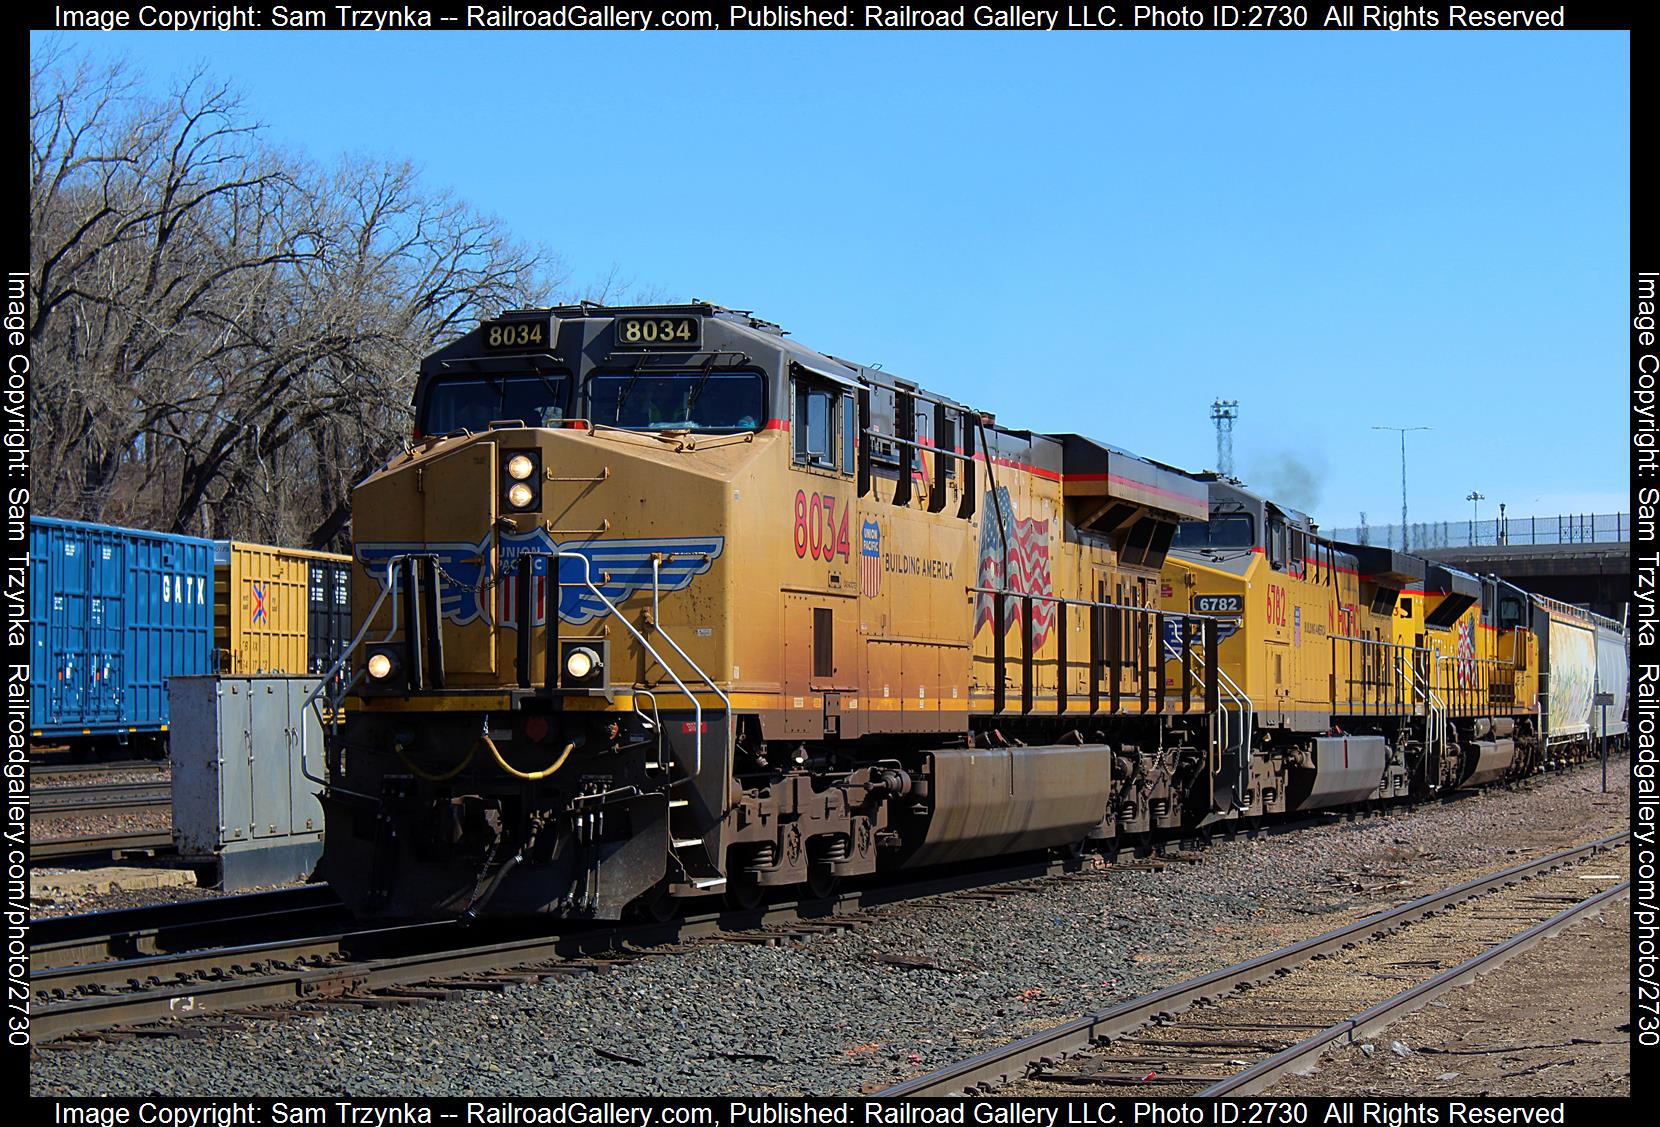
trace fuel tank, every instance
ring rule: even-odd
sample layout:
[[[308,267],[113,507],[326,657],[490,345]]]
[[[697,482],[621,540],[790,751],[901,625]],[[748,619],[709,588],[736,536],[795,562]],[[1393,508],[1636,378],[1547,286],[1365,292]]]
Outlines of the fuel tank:
[[[1466,774],[1461,784],[1465,786],[1482,786],[1503,778],[1510,772],[1515,756],[1514,742],[1510,739],[1473,741],[1465,745],[1466,756],[1464,763]]]
[[[1288,796],[1288,809],[1310,809],[1343,805],[1375,797],[1383,780],[1388,750],[1386,742],[1381,736],[1317,737],[1313,742],[1313,767],[1294,769]]]
[[[1106,814],[1110,794],[1112,753],[1110,747],[1065,745],[995,749],[948,749],[931,752],[930,791],[933,809],[921,841],[905,860],[906,866],[917,867],[1041,849],[1082,841]]]

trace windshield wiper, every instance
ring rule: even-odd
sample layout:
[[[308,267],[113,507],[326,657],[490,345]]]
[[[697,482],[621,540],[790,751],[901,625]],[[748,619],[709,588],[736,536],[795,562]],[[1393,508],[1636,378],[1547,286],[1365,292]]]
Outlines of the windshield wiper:
[[[556,384],[553,378],[543,372],[536,372],[538,377],[549,394],[547,403],[544,408],[536,412],[540,421],[534,424],[525,419],[526,425],[535,425],[546,426],[549,409],[557,410],[563,420],[565,410],[563,402],[562,386],[563,377],[560,378],[560,383]]]
[[[686,413],[688,420],[693,421],[695,426],[696,415],[695,410],[698,400],[706,386],[713,373],[713,369],[709,369],[704,372],[687,400]]]
[[[641,373],[636,371],[623,388],[619,390],[616,409],[616,425],[620,426],[624,425],[622,414],[623,408],[634,387],[641,377]]]

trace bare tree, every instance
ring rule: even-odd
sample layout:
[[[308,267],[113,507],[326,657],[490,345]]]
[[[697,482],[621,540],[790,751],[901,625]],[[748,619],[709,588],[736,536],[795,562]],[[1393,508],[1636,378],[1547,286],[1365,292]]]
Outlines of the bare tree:
[[[48,47],[31,71],[31,195],[33,415],[42,507],[55,513],[224,536],[326,546],[343,542],[352,484],[395,451],[409,433],[409,400],[419,356],[498,308],[541,301],[564,280],[553,256],[512,239],[497,222],[448,194],[425,189],[411,166],[358,159],[327,170],[267,145],[230,88],[198,70],[161,100],[143,95],[117,65],[99,70]]]

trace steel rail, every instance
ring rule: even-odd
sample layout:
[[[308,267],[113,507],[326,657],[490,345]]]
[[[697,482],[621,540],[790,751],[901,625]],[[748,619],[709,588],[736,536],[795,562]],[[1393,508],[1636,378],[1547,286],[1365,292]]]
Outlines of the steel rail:
[[[898,1097],[972,1094],[1023,1078],[1031,1064],[1051,1065],[1096,1043],[1139,1029],[1155,1019],[1183,1012],[1197,1003],[1216,1000],[1244,987],[1258,984],[1291,967],[1391,931],[1459,903],[1613,847],[1629,838],[1629,832],[1622,832],[1590,843],[1512,866],[1373,915],[1349,925],[1101,1011],[1093,1012],[877,1092],[877,1097]]]
[[[50,783],[57,779],[85,776],[95,778],[99,776],[122,773],[144,774],[158,774],[169,765],[166,760],[126,760],[102,762],[47,764],[32,760],[29,766],[29,777],[32,784]]]
[[[125,852],[170,851],[173,847],[172,831],[159,831],[85,836],[30,841],[29,852],[31,860],[78,860],[117,855]]]
[[[170,813],[172,808],[170,800],[141,798],[119,799],[103,803],[43,808],[37,805],[32,814],[32,820],[41,823],[58,821],[79,816],[92,817],[119,814]]]
[[[106,783],[48,788],[36,791],[31,800],[31,817],[42,820],[51,820],[80,815],[92,815],[160,810],[171,811],[171,784],[167,781],[113,784]]]
[[[1431,979],[1375,1005],[1292,1046],[1258,1064],[1200,1092],[1200,1096],[1248,1095],[1262,1092],[1286,1074],[1311,1069],[1321,1055],[1334,1046],[1376,1033],[1396,1020],[1416,1010],[1443,993],[1469,982],[1599,909],[1610,900],[1630,892],[1629,879],[1592,896],[1517,935],[1435,976]]]
[[[171,795],[171,781],[160,780],[151,782],[101,783],[44,788],[34,793],[33,800],[37,810],[43,806],[55,808],[69,808],[80,804],[104,802],[114,799],[131,799],[168,800]]]
[[[169,800],[148,800],[140,798],[120,800],[106,803],[47,808],[37,808],[33,811],[32,820],[38,823],[49,823],[76,817],[98,817],[122,814],[141,814],[170,813],[172,808]]]
[[[188,950],[229,946],[236,930],[254,927],[267,933],[284,921],[310,919],[320,915],[344,916],[345,908],[331,888],[323,884],[309,884],[269,891],[40,919],[32,924],[29,956],[31,976],[64,967],[85,966],[93,962],[163,954]]]

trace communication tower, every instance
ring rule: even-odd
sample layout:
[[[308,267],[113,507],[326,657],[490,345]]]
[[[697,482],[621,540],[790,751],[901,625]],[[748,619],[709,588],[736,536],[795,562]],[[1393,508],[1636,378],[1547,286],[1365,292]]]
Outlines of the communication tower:
[[[1238,401],[1225,401],[1218,399],[1213,402],[1210,416],[1215,425],[1217,433],[1217,469],[1220,474],[1231,477],[1234,473],[1232,434],[1234,421],[1238,415]]]

